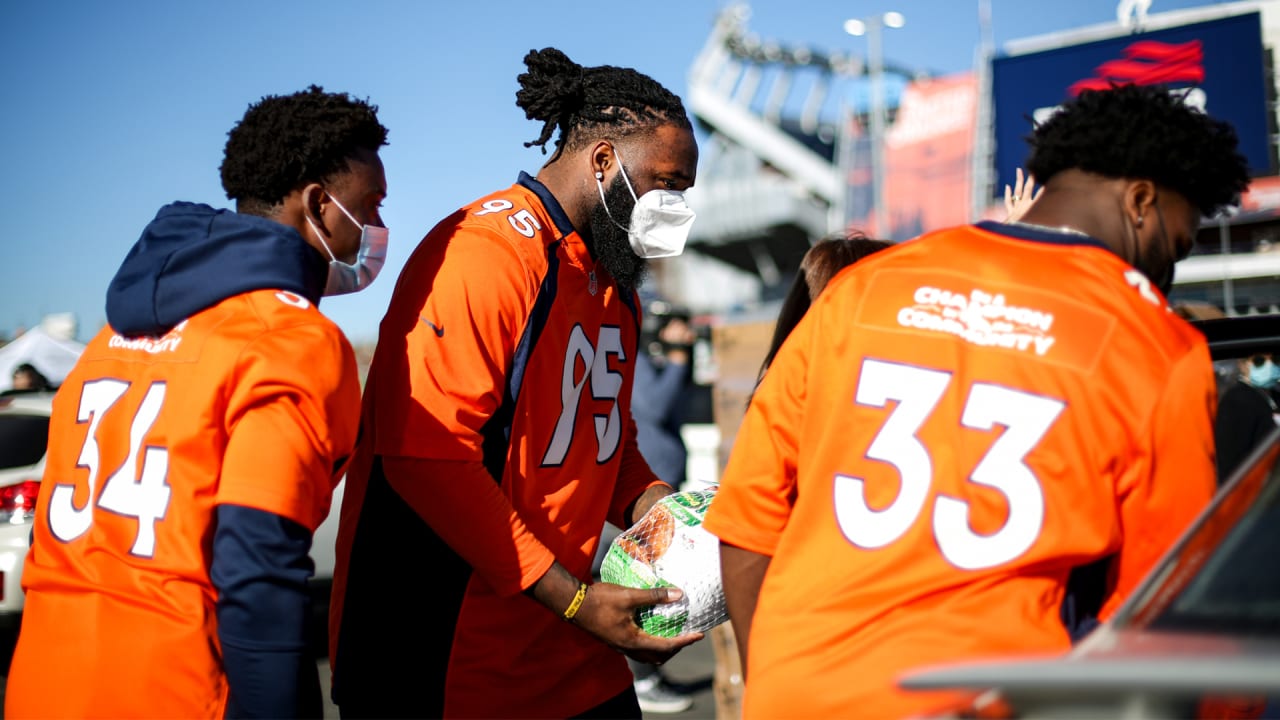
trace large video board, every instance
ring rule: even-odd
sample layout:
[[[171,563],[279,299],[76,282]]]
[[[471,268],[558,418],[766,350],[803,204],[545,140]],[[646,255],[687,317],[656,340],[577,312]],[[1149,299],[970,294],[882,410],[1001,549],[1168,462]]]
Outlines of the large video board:
[[[1020,55],[996,58],[991,65],[996,147],[997,196],[1013,180],[1015,169],[1025,163],[1029,149],[1025,140],[1035,122],[1048,117],[1059,104],[1088,88],[1105,88],[1111,83],[1165,84],[1184,93],[1185,101],[1233,124],[1240,138],[1240,148],[1255,175],[1275,173],[1275,161],[1269,134],[1268,101],[1260,14],[1250,13]]]

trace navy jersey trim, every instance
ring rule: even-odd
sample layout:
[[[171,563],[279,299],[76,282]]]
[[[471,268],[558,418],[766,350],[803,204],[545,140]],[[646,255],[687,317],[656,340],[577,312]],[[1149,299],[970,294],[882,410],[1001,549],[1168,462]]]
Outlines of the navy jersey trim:
[[[534,193],[539,199],[555,224],[561,238],[574,233],[575,229],[562,207],[546,186],[535,178],[522,171],[518,179],[518,184]]]
[[[981,221],[974,225],[980,229],[997,234],[1018,239],[1057,245],[1077,245],[1089,247],[1098,247],[1110,251],[1109,247],[1101,241],[1091,236],[1083,236],[1072,233],[1061,232],[1050,228],[1039,229],[1026,225],[1006,223],[991,221]]]
[[[558,280],[560,260],[557,254],[558,242],[546,246],[547,260],[547,269],[526,326],[515,351],[507,378],[502,404],[481,429],[484,465],[496,482],[501,483],[509,450],[515,408],[532,353],[545,327],[558,294]]]
[[[1109,579],[1114,556],[1108,556],[1087,564],[1074,567],[1069,574],[1065,591],[1059,611],[1060,618],[1071,639],[1073,644],[1080,641],[1099,625],[1099,617],[1110,588]]]
[[[623,291],[619,293],[621,300],[631,313],[634,321],[638,339],[640,334],[641,322],[641,318],[640,311],[637,304],[637,297],[635,293],[631,291]]]
[[[343,717],[374,718],[443,717],[445,689],[455,631],[473,569],[449,547],[388,483],[379,457],[374,458],[351,550],[331,694]],[[413,662],[403,659],[407,648],[412,648]],[[406,560],[406,549],[412,549],[412,560]]]

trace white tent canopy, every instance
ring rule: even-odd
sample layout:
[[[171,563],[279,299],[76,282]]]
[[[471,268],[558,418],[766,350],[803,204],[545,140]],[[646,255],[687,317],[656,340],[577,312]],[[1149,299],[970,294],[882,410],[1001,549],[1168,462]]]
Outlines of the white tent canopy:
[[[12,376],[15,369],[23,363],[29,363],[55,385],[60,385],[75,364],[84,349],[84,345],[69,339],[60,339],[50,334],[44,327],[36,327],[24,333],[8,344],[0,348],[0,391],[12,388]]]

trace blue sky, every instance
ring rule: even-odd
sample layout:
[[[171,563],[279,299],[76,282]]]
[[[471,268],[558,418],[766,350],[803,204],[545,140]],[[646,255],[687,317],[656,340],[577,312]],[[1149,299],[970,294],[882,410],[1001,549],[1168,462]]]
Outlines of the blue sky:
[[[0,124],[5,168],[0,180],[0,231],[7,263],[0,289],[0,336],[37,324],[46,313],[74,312],[84,341],[103,325],[105,289],[125,253],[160,206],[179,198],[228,208],[217,173],[227,132],[252,102],[267,94],[288,94],[312,83],[372,100],[391,135],[382,153],[390,190],[382,215],[391,232],[389,262],[374,287],[356,295],[326,299],[321,308],[357,342],[373,340],[399,270],[415,244],[437,220],[475,197],[510,184],[520,170],[536,171],[544,159],[538,150],[521,146],[540,130],[513,103],[524,54],[530,49],[557,46],[580,64],[634,66],[683,96],[690,63],[702,47],[723,0],[639,3],[394,0],[344,3],[331,0],[105,1],[10,0],[0,4],[0,82],[4,95]],[[978,37],[977,0],[756,0],[748,27],[763,38],[824,49],[863,52],[866,40],[844,34],[842,21],[894,9],[906,15],[906,27],[885,32],[885,55],[896,63],[942,73],[970,69]],[[996,43],[1115,19],[1116,0],[991,0]],[[1208,4],[1202,0],[1156,0],[1151,12]]]

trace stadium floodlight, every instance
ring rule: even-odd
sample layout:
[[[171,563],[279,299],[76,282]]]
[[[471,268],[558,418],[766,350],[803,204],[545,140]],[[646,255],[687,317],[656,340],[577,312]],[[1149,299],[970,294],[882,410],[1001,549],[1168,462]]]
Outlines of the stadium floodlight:
[[[867,69],[871,87],[870,134],[875,236],[887,239],[891,236],[889,215],[884,196],[884,170],[883,145],[886,119],[883,80],[883,69],[882,28],[887,27],[893,29],[902,28],[905,24],[905,17],[899,12],[891,11],[862,18],[846,20],[843,27],[848,34],[855,36],[868,35]]]

